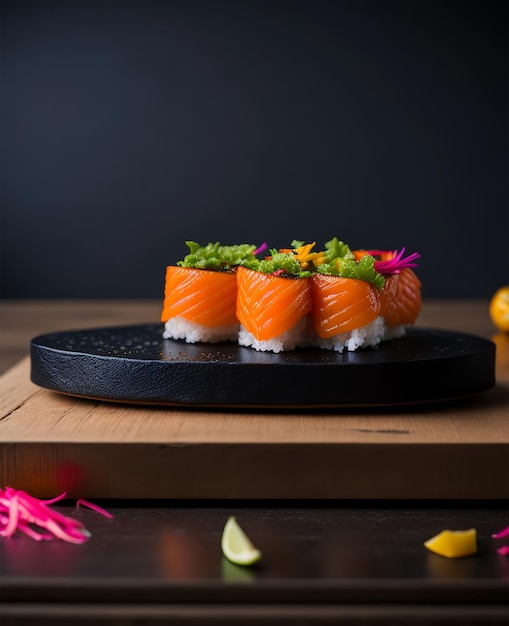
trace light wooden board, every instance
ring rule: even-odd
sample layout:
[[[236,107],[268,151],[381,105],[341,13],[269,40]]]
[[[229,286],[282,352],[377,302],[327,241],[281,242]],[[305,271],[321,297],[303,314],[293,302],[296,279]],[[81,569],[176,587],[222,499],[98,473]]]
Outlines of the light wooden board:
[[[28,357],[0,377],[0,483],[48,498],[66,489],[70,497],[117,498],[248,498],[420,499],[507,498],[509,494],[509,387],[505,381],[490,391],[454,404],[388,411],[273,413],[261,411],[214,411],[120,405],[69,397],[38,388],[30,382]]]

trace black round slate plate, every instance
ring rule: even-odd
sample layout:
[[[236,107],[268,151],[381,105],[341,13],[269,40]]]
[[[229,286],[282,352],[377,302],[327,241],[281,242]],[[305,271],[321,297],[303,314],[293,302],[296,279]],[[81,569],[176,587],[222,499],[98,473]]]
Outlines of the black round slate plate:
[[[405,337],[381,344],[377,347],[341,354],[326,350],[310,348],[275,354],[238,346],[234,343],[192,344],[162,338],[162,325],[154,324],[63,332],[36,336],[31,343],[31,379],[37,385],[55,391],[88,398],[140,404],[155,403],[190,406],[269,407],[331,407],[395,405],[439,401],[468,396],[487,390],[495,385],[495,345],[488,340],[467,334],[433,329],[409,328]]]

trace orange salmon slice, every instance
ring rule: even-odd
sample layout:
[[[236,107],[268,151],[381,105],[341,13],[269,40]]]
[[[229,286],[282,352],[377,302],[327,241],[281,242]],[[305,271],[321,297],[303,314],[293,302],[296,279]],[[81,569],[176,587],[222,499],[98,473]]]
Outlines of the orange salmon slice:
[[[313,274],[311,286],[312,308],[312,317],[315,330],[320,337],[324,339],[367,325],[375,319],[379,313],[381,305],[379,293],[376,287],[366,281],[350,278],[337,277],[319,274]]]
[[[165,285],[165,293],[161,321],[165,323],[168,319],[179,316],[207,327],[213,327],[237,324],[236,311],[237,283],[235,272],[222,272],[176,266],[168,266],[166,270]]]
[[[421,285],[421,281],[410,268],[404,268],[397,274],[392,275],[385,278],[385,284],[381,296],[381,309],[380,314],[385,320],[387,327],[394,327],[400,325],[413,324],[416,320],[420,312],[422,306]]]
[[[290,329],[302,318],[311,311],[310,284],[310,278],[286,278],[257,272],[240,266],[237,271],[238,296],[237,301],[237,317],[242,325],[259,341],[266,341],[276,337]]]

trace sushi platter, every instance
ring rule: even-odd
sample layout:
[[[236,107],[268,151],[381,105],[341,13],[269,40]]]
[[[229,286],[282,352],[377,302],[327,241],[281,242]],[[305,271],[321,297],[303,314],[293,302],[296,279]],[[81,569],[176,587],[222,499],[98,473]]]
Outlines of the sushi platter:
[[[31,335],[30,356],[0,380],[0,474],[5,482],[44,498],[61,491],[90,498],[261,499],[354,499],[505,498],[507,493],[508,458],[507,389],[496,377],[496,344],[483,337],[438,326],[415,325],[422,305],[420,280],[414,270],[418,254],[405,255],[405,251],[353,250],[335,237],[315,252],[314,243],[292,242],[291,249],[271,249],[258,258],[264,247],[187,243],[191,253],[166,269],[165,296],[158,323],[80,327]]]
[[[229,342],[189,344],[179,340],[163,339],[161,324],[148,324],[52,333],[35,337],[31,343],[31,380],[41,387],[70,395],[107,401],[199,407],[292,408],[386,406],[438,402],[469,396],[488,390],[495,385],[495,345],[483,338],[459,332],[410,327],[404,337],[370,348],[342,353],[314,348],[303,348],[281,353],[261,352]]]

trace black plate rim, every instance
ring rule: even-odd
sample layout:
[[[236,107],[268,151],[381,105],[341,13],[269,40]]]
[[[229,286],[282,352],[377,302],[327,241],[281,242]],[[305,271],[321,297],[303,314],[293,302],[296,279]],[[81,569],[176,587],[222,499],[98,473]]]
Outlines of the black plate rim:
[[[231,344],[191,344],[162,338],[162,324],[139,324],[134,326],[115,326],[47,333],[34,337],[31,342],[31,379],[36,385],[68,395],[117,402],[195,407],[303,408],[404,405],[437,402],[470,396],[490,389],[495,383],[495,344],[487,339],[463,332],[418,327],[409,328],[407,337],[387,342],[383,347],[344,354],[314,348],[279,354],[263,353]],[[123,355],[92,354],[88,351],[56,348],[54,342],[65,338],[113,333],[118,334],[146,332],[172,353],[172,347],[181,355],[177,360],[147,359]],[[441,343],[437,352],[432,351],[412,359],[383,361],[384,352],[410,349],[415,342],[426,351],[426,341],[432,339]],[[213,354],[231,356],[229,352],[246,357],[247,361],[214,359]],[[301,359],[315,357],[310,363]]]

